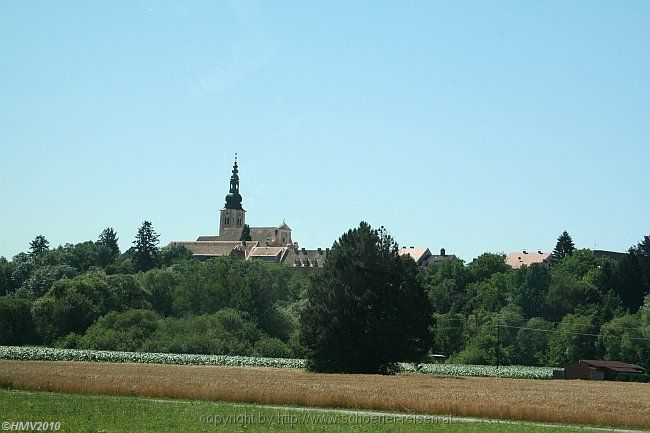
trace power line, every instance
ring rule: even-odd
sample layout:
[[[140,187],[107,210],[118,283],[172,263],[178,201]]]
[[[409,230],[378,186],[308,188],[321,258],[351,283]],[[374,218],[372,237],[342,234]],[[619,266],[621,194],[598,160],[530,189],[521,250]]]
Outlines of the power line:
[[[477,321],[483,324],[488,323],[491,319],[480,320],[467,318],[445,318],[439,321],[443,322],[447,321],[470,322],[475,325]],[[612,329],[619,330],[629,330],[641,332],[645,329],[643,326],[637,327],[626,327],[616,326]],[[600,328],[610,322],[606,322],[606,323],[602,325],[592,324],[594,325],[577,323],[572,323],[571,326],[578,326],[592,328]],[[558,322],[548,321],[540,317],[535,317],[542,319],[547,323],[553,325],[559,325],[563,322]]]
[[[494,327],[502,327],[514,329],[521,329],[539,332],[554,333],[559,333],[573,335],[590,336],[594,337],[615,338],[626,338],[622,335],[602,334],[584,333],[577,332],[565,331],[554,329],[532,328],[534,327],[517,326],[502,324],[495,324]],[[467,327],[437,327],[436,329],[439,331],[450,330],[463,329],[467,329]],[[626,337],[631,340],[650,341],[650,338],[634,337]]]

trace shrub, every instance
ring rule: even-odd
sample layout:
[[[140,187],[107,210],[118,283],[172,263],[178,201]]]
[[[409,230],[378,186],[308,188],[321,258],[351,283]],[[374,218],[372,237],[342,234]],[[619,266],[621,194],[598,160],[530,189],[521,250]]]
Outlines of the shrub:
[[[629,382],[635,382],[650,383],[650,374],[643,374],[623,373],[619,373],[615,379],[616,381]]]
[[[290,348],[284,343],[276,338],[267,337],[263,337],[259,339],[255,345],[255,351],[258,356],[274,358],[292,358],[292,352]]]
[[[136,351],[141,350],[142,345],[158,327],[159,318],[154,312],[147,310],[129,310],[123,313],[111,312],[99,319],[96,323],[92,325],[81,339],[79,343],[79,348],[89,349],[93,349],[127,351]]]

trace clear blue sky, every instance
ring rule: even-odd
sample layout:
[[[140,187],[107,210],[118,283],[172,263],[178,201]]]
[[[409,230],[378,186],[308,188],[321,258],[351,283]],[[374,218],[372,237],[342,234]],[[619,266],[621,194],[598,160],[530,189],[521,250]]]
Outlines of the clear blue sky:
[[[128,248],[143,219],[152,221],[163,243],[216,233],[235,151],[240,154],[241,186],[248,223],[254,226],[280,224],[284,216],[301,247],[328,247],[341,233],[363,221],[386,226],[401,245],[423,245],[437,251],[441,246],[467,260],[485,251],[500,252],[523,249],[552,249],[559,233],[568,229],[578,247],[623,250],[650,233],[650,1],[356,1],[76,1],[6,1],[0,2],[0,254],[9,257],[25,249],[36,234],[44,234],[53,245],[94,239],[105,226],[117,229],[122,250]]]

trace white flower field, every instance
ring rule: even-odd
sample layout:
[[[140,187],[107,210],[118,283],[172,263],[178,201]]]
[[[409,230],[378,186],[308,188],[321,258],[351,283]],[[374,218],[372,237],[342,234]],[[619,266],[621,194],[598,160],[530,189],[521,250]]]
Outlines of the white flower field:
[[[92,350],[83,350],[28,346],[0,346],[0,359],[26,360],[74,361],[128,363],[197,365],[238,366],[286,368],[304,368],[304,360],[299,359],[274,358],[216,355],[124,352]],[[553,367],[503,366],[498,368],[494,366],[453,364],[424,364],[400,363],[401,372],[411,373],[456,376],[499,377],[508,378],[537,379],[551,379]]]

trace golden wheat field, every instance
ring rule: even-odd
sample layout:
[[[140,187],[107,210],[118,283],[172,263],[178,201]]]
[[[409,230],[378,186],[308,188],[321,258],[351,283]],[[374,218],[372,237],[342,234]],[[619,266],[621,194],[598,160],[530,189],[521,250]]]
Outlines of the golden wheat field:
[[[534,421],[650,428],[650,384],[610,382],[561,381],[465,377],[444,377],[405,374],[392,376],[331,374],[314,374],[302,370],[242,367],[197,366],[40,361],[18,361],[0,360],[0,384],[17,389],[117,395],[129,395],[236,402],[369,409],[428,414],[445,414]]]

